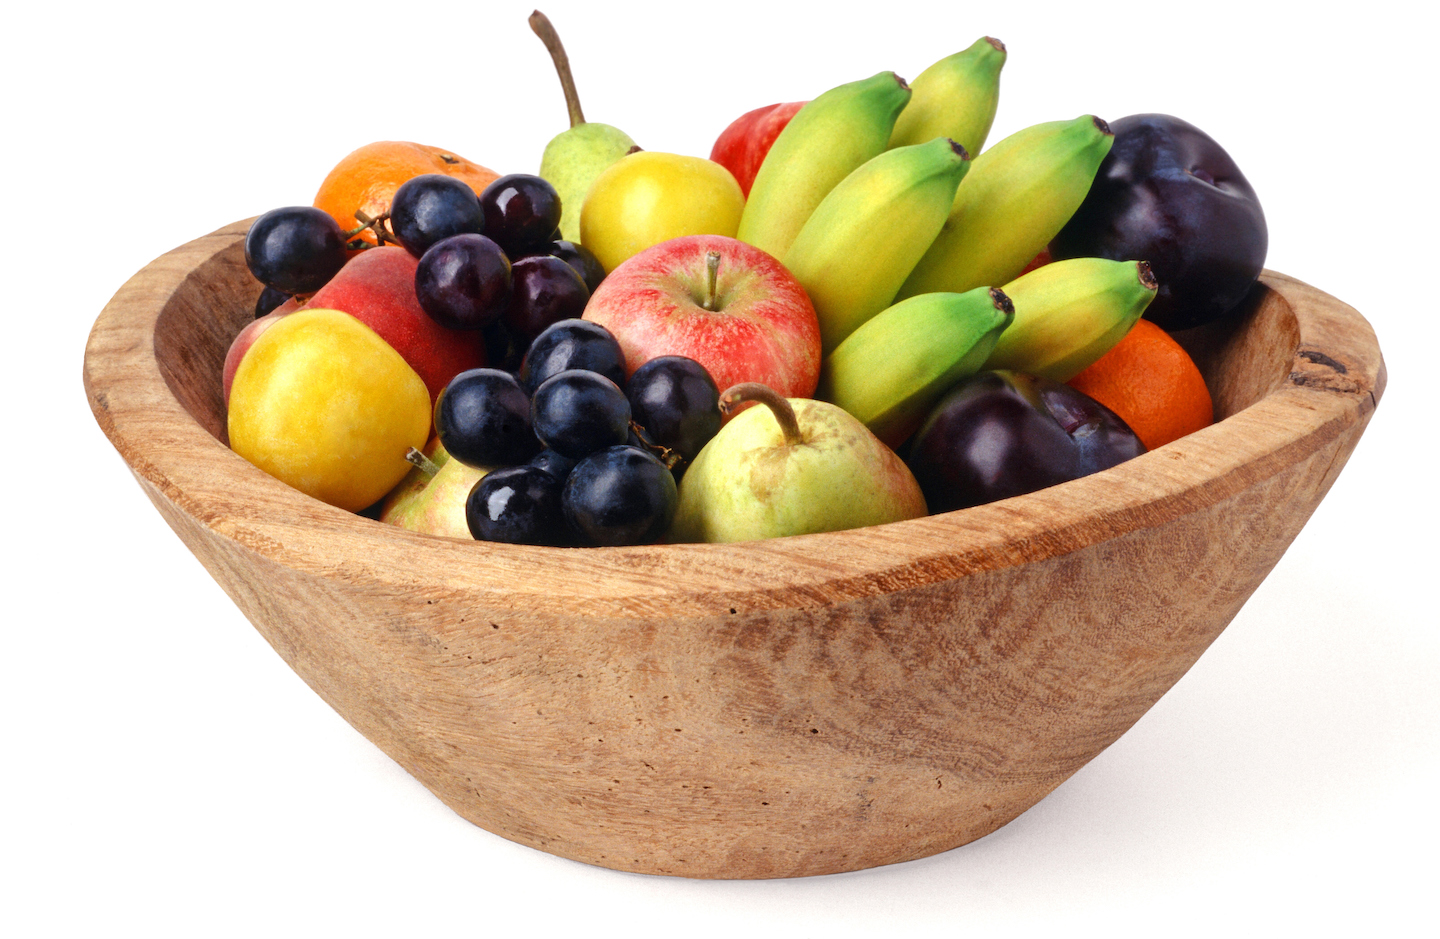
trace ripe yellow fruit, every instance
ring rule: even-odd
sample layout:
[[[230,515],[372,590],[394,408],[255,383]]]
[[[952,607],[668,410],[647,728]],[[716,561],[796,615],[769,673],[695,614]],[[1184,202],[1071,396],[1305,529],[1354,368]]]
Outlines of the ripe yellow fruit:
[[[227,425],[232,450],[276,478],[324,502],[354,512],[377,502],[406,475],[410,467],[404,456],[410,447],[424,448],[431,428],[430,397],[423,381],[393,348],[370,328],[348,314],[332,309],[301,310],[279,320],[258,338],[238,366],[231,388]]]
[[[584,201],[580,220],[581,244],[593,253],[607,272],[637,253],[662,242],[688,235],[721,235],[734,238],[746,200],[732,173],[715,161],[696,157],[642,150],[619,159],[597,177]]]

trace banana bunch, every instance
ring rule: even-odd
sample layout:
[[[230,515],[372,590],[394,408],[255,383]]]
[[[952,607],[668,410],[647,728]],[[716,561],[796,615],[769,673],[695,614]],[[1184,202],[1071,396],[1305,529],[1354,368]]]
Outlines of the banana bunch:
[[[937,138],[927,143],[887,150],[847,175],[817,206],[780,260],[808,292],[819,320],[823,352],[832,351],[861,324],[890,305],[899,287],[938,234],[970,161],[964,149],[947,138]]]
[[[898,292],[900,298],[936,291],[966,291],[978,286],[1003,284],[1015,278],[1064,226],[1085,198],[1099,166],[1114,140],[1106,122],[1087,114],[1071,121],[1043,123],[1021,130],[977,156],[957,195],[943,229]]]
[[[912,96],[909,86],[892,71],[830,89],[801,108],[775,140],[756,175],[735,237],[782,259],[800,229],[828,193],[850,173],[886,149],[897,118]]]
[[[823,362],[817,397],[840,406],[862,422],[887,445],[897,448],[920,424],[930,407],[953,385],[979,371],[1017,313],[1009,297],[999,289],[983,287],[963,293],[929,293],[899,302],[860,325]]]
[[[1116,261],[1094,258],[1077,258],[1049,263],[1018,278],[1003,288],[1015,307],[1014,320],[995,345],[981,369],[1005,369],[1019,371],[1064,382],[1077,375],[1115,345],[1144,313],[1159,285],[1145,261]]]

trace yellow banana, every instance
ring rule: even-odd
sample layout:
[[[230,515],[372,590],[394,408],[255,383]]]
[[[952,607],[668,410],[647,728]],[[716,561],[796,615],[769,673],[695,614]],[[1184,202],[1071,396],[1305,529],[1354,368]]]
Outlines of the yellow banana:
[[[1094,258],[1078,258],[1053,262],[1028,273],[1003,287],[1015,306],[1014,319],[983,365],[983,370],[1004,369],[1024,372],[1062,382],[1072,379],[1116,344],[1141,316],[1157,292],[1158,283],[1145,261],[1116,261]]]
[[[1104,121],[1087,114],[1074,120],[1034,125],[1009,136],[975,158],[972,169],[960,187],[944,227],[899,292],[900,298],[936,291],[963,291],[986,285],[1003,284],[1015,278],[1063,227],[1085,198],[1101,161],[1109,150],[1114,138]]]
[[[893,72],[881,72],[871,78],[838,86],[818,96],[799,110],[774,142],[756,176],[737,230],[737,238],[780,258],[784,255],[798,232],[830,190],[854,170],[886,149],[896,118],[912,96],[908,85]]]
[[[998,105],[1000,72],[1006,60],[1006,47],[997,39],[985,37],[978,40],[967,49],[934,63],[911,82],[912,97],[896,122],[889,144],[891,148],[922,143],[937,137],[949,137],[962,145],[973,157],[980,153],[990,130]]]
[[[1003,290],[984,287],[961,293],[935,293],[919,295],[891,306],[855,330],[824,362],[817,396],[840,406],[862,422],[887,445],[897,448],[916,430],[935,401],[958,382],[978,372],[1014,316],[1014,308]]]
[[[820,326],[823,351],[830,352],[864,322],[891,304],[898,289],[940,230],[969,162],[965,150],[946,138],[938,138],[928,143],[886,151],[862,165],[831,190],[800,230],[781,261],[807,291],[815,307]]]

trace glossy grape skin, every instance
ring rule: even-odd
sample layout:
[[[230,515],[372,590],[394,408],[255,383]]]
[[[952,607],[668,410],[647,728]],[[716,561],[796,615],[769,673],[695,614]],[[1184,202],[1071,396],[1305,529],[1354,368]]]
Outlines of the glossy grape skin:
[[[625,359],[619,343],[604,326],[582,319],[565,319],[551,325],[534,339],[522,362],[517,376],[524,388],[531,392],[547,379],[563,371],[574,369],[584,369],[602,374],[621,387],[625,387]]]
[[[528,345],[545,329],[561,320],[581,317],[591,294],[584,282],[571,266],[561,259],[546,255],[530,255],[515,260],[512,265],[512,288],[511,301],[504,315],[506,324],[521,343]]]
[[[606,272],[594,255],[578,243],[555,238],[532,253],[541,253],[560,258],[570,265],[582,278],[592,293],[604,279]]]
[[[621,445],[601,450],[578,462],[566,481],[562,493],[562,508],[568,525],[585,543],[602,546],[649,544],[662,537],[673,519],[677,503],[677,488],[671,472],[654,457],[639,448]]]
[[[542,448],[530,426],[530,399],[511,374],[497,369],[481,368],[459,373],[442,391],[435,405],[434,425],[441,444],[452,457],[469,466],[480,468],[516,465],[527,461]]]
[[[266,285],[257,299],[255,310],[255,318],[258,319],[266,315],[290,299],[288,295]]]
[[[719,390],[704,366],[692,359],[681,356],[660,356],[645,362],[631,377],[627,387],[633,418],[644,427],[651,442],[675,451],[688,463],[719,430],[723,420],[719,405]]]
[[[508,305],[511,289],[511,263],[495,242],[483,235],[467,233],[445,238],[431,246],[420,259],[415,274],[416,295],[422,309],[442,327],[459,330],[478,330],[497,320]]]
[[[467,183],[445,174],[421,174],[403,183],[395,192],[390,209],[390,225],[395,237],[412,255],[419,258],[438,241],[459,234],[483,234],[484,220],[477,196]]]
[[[1091,257],[1148,261],[1161,287],[1143,315],[1167,330],[1185,329],[1221,318],[1240,303],[1262,270],[1268,247],[1268,229],[1256,194],[1227,151],[1202,131],[1177,117],[1142,113],[1111,122],[1114,140],[1082,205],[1049,246],[1053,258]]]
[[[982,372],[950,391],[934,408],[912,441],[907,462],[921,486],[931,513],[945,512],[1027,493],[1105,469],[1144,452],[1143,445],[1117,415],[1068,386],[1017,372]]]
[[[528,464],[549,473],[561,483],[565,480],[577,461],[565,456],[550,448],[544,448]]]
[[[484,189],[479,198],[484,220],[485,232],[514,257],[547,243],[556,229],[561,215],[561,200],[553,185],[539,176],[524,174],[509,174],[493,181]]]
[[[245,260],[252,274],[264,285],[287,295],[314,293],[326,284],[343,266],[347,258],[344,233],[329,213],[307,206],[296,206],[271,210],[257,218],[248,231],[244,243]]]
[[[572,369],[560,373],[548,379],[537,388],[532,400],[531,422],[535,434],[544,445],[571,459],[580,459],[600,449],[624,443],[628,434],[631,415],[629,402],[616,384],[595,372]]]
[[[561,508],[562,480],[531,464],[494,470],[478,481],[467,498],[465,512],[468,527],[476,540],[516,544],[564,546],[570,542],[571,534]]]

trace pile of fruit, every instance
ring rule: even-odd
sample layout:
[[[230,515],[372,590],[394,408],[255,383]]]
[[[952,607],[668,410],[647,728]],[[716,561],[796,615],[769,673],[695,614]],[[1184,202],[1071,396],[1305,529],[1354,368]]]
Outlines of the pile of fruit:
[[[1196,127],[1167,115],[1138,115],[1109,124],[1091,115],[1028,127],[986,149],[1006,48],[988,37],[929,67],[911,85],[889,72],[744,114],[721,133],[709,158],[645,151],[618,128],[585,121],[558,36],[538,11],[530,20],[558,68],[573,124],[545,147],[538,175],[500,175],[440,149],[385,141],[352,152],[324,180],[313,206],[274,209],[256,220],[245,239],[246,260],[262,287],[254,321],[235,338],[223,368],[230,446],[247,460],[312,497],[413,530],[503,542],[566,546],[746,540],[881,524],[1006,498],[1096,472],[1210,424],[1213,406],[1197,367],[1169,334],[1230,315],[1253,285],[1266,256],[1266,224],[1255,194],[1224,150]]]

